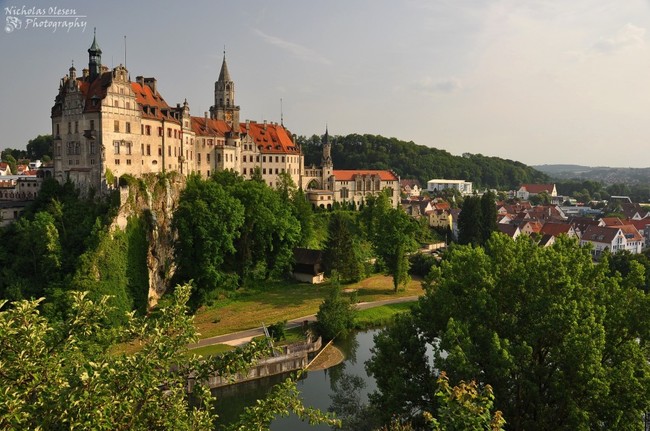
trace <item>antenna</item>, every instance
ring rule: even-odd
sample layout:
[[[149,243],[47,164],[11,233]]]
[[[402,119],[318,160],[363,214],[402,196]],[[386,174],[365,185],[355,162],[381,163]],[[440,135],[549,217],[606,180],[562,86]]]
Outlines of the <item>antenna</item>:
[[[281,126],[284,126],[283,121],[283,100],[284,99],[280,98],[281,117]]]
[[[127,46],[126,35],[124,35],[124,67],[126,70],[127,66],[127,61],[126,63],[127,55]]]

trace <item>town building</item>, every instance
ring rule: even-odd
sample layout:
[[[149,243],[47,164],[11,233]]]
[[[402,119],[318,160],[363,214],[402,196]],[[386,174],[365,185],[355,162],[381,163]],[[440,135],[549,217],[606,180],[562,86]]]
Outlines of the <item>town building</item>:
[[[72,181],[83,193],[92,189],[102,192],[117,186],[119,177],[126,174],[138,177],[145,174],[175,171],[185,175],[196,173],[205,178],[220,170],[231,170],[248,179],[257,174],[271,187],[277,186],[281,174],[288,175],[298,187],[307,191],[307,196],[315,207],[330,208],[334,202],[346,202],[360,205],[368,194],[374,195],[387,191],[395,208],[399,203],[399,177],[389,170],[335,170],[331,156],[331,145],[327,131],[323,141],[323,156],[320,168],[305,169],[303,154],[293,134],[281,123],[240,121],[240,108],[236,103],[235,84],[229,72],[225,54],[214,90],[214,105],[201,116],[192,116],[187,100],[174,106],[169,105],[160,93],[156,78],[139,76],[132,82],[128,70],[121,64],[111,70],[101,63],[102,52],[95,36],[88,52],[88,65],[79,77],[73,64],[69,69],[69,73],[62,78],[51,114],[54,143],[54,176],[59,182]]]
[[[457,190],[462,195],[470,195],[473,193],[472,188],[472,183],[464,180],[432,179],[427,182],[427,191],[431,193],[440,192],[444,190],[451,189]]]

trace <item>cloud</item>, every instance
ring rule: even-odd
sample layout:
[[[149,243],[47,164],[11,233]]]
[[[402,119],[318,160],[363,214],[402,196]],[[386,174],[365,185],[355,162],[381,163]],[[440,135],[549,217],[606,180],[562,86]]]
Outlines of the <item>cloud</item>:
[[[645,44],[645,37],[646,29],[627,23],[612,37],[602,38],[594,45],[593,49],[597,52],[606,54],[623,50],[628,48],[643,47]]]
[[[459,79],[454,77],[442,80],[434,80],[430,77],[425,77],[416,84],[415,86],[417,90],[426,93],[451,93],[459,91],[463,89],[462,83]]]
[[[282,39],[281,38],[269,35],[257,29],[253,30],[265,41],[270,44],[280,48],[288,52],[298,58],[306,61],[324,64],[332,64],[329,60],[312,50],[299,44]]]

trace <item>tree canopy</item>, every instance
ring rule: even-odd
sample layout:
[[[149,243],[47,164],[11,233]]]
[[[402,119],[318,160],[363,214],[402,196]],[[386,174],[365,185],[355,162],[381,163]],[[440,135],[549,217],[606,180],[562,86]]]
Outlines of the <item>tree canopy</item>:
[[[128,324],[116,330],[120,337],[135,337],[142,342],[142,349],[132,354],[118,354],[95,348],[99,341],[117,329],[103,326],[103,316],[108,308],[105,298],[97,302],[89,300],[84,293],[76,292],[72,295],[70,316],[59,325],[54,325],[39,313],[39,300],[14,302],[10,307],[0,302],[0,429],[52,430],[57,429],[131,430],[171,429],[178,430],[210,430],[219,422],[211,407],[215,400],[204,383],[209,375],[231,376],[247,369],[255,361],[269,353],[269,348],[253,343],[218,357],[202,358],[182,355],[188,343],[197,339],[191,316],[187,316],[185,304],[191,295],[189,285],[175,288],[173,302],[150,317],[139,319],[130,314]],[[273,418],[291,411],[312,423],[337,424],[334,420],[318,411],[301,405],[294,380],[288,379],[273,389],[267,397],[248,409],[237,423],[231,425],[229,429],[268,429]],[[187,394],[189,377],[193,377],[192,402]]]
[[[548,182],[549,176],[519,162],[493,157],[467,153],[462,156],[455,156],[446,151],[393,138],[367,134],[351,134],[346,136],[331,137],[333,164],[338,169],[392,169],[402,178],[415,178],[425,185],[431,179],[440,178],[463,179],[474,182],[476,186],[504,189],[515,189],[524,183],[538,183]],[[315,135],[309,138],[302,136],[297,139],[305,155],[305,165],[319,165],[322,154],[321,138]]]
[[[508,429],[519,430],[639,429],[641,418],[650,401],[650,366],[647,361],[650,332],[650,302],[643,290],[636,287],[645,284],[637,262],[629,263],[638,270],[630,271],[625,278],[610,270],[607,262],[593,264],[588,248],[580,248],[573,240],[561,237],[552,247],[541,248],[526,236],[514,241],[502,234],[493,234],[485,247],[457,246],[451,248],[440,266],[432,269],[424,296],[414,314],[412,326],[410,337],[400,340],[394,337],[379,346],[375,364],[384,354],[382,345],[428,344],[433,347],[436,369],[446,371],[451,382],[476,380],[480,385],[491,384],[494,390],[495,404],[508,422]],[[413,355],[413,359],[394,356],[394,368],[423,367],[422,355]],[[407,398],[416,400],[431,395],[424,387],[422,392]],[[378,378],[380,393],[392,391]]]

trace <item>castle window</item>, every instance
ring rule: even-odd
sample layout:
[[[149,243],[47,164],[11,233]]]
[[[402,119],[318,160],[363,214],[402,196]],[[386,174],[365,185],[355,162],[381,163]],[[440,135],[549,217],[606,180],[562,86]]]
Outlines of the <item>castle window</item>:
[[[75,133],[78,133],[78,121],[75,121],[74,125]]]
[[[132,153],[132,144],[131,142],[127,142],[126,145],[126,153],[124,154],[131,155]]]
[[[161,157],[162,155],[162,147],[159,146],[158,151],[158,156]]]
[[[172,130],[171,128],[167,128],[167,137],[170,137],[171,139],[172,134]]]
[[[119,124],[119,120],[114,120],[114,132],[119,132],[120,130]]]
[[[201,162],[201,153],[197,153],[197,160],[200,165]]]
[[[126,101],[128,102],[125,102],[125,105],[126,109],[130,109],[130,102]]]
[[[114,107],[117,108],[119,107],[119,103],[118,100],[114,100]]]
[[[147,125],[145,127],[145,134],[148,136],[152,135],[151,134],[151,126]]]
[[[152,147],[148,144],[146,147],[146,155],[149,156],[151,155],[151,148],[149,147]]]
[[[130,122],[126,122],[125,129],[126,133],[131,133],[131,126]]]
[[[67,133],[70,134],[71,132],[71,122],[68,122],[67,125]]]
[[[210,154],[208,153],[207,152],[206,157],[207,162],[210,162]],[[218,162],[222,161],[220,159],[220,154],[217,154],[217,160]]]
[[[163,136],[163,129],[162,127],[158,127],[158,136],[161,137]]]
[[[131,159],[127,159],[126,162],[127,165],[131,165]]]
[[[266,160],[266,156],[263,156],[263,161],[265,164]]]
[[[171,157],[171,146],[168,146],[168,156]]]
[[[96,151],[96,146],[95,142],[89,142],[89,154],[91,155],[95,155]]]
[[[279,156],[275,156],[275,162],[278,163],[279,161]]]
[[[114,154],[120,154],[120,141],[114,141],[113,146],[114,144]]]
[[[141,155],[144,155],[144,144],[141,144]]]
[[[282,156],[282,161],[284,164],[285,160],[285,156]]]
[[[263,169],[263,173],[265,176],[266,172],[266,168]]]
[[[144,135],[144,125],[141,124],[141,135]]]
[[[243,168],[243,174],[246,175],[247,173],[247,172],[246,168]]]
[[[120,160],[119,159],[115,159],[115,165],[119,165],[120,164]]]

